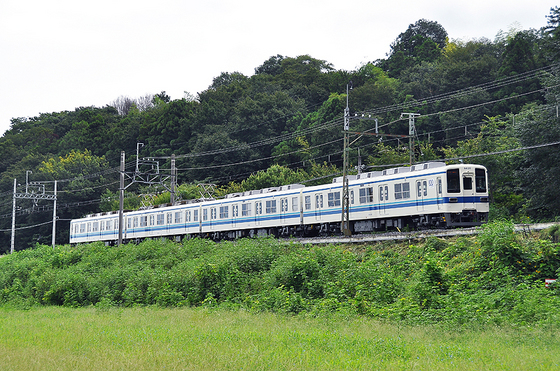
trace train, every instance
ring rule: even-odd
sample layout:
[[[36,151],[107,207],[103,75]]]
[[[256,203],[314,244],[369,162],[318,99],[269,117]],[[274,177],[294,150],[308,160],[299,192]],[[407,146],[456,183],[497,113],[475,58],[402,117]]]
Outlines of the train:
[[[123,213],[122,242],[136,242],[151,238],[167,238],[179,241],[185,238],[203,237],[219,240],[271,235],[280,237],[328,235],[340,234],[343,215],[343,177],[335,177],[331,183],[314,186],[294,184],[231,194],[219,199],[207,199],[191,200]],[[371,233],[376,231],[433,228],[474,227],[487,222],[489,210],[489,191],[487,170],[483,165],[469,164],[446,164],[442,162],[427,162],[410,166],[398,167],[348,176],[348,229],[353,234]],[[70,244],[102,241],[109,245],[117,243],[119,239],[119,211],[86,215],[82,218],[70,220]]]

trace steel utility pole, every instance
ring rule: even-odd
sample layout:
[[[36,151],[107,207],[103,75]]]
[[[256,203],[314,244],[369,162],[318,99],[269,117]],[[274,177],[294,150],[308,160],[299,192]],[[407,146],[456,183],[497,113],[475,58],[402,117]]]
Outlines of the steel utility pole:
[[[45,188],[44,184],[35,182],[36,183],[29,183],[28,175],[32,171],[26,171],[26,178],[25,193],[17,193],[17,179],[14,177],[13,196],[12,221],[10,253],[13,253],[15,248],[16,213],[16,199],[29,199],[33,200],[35,206],[39,200],[50,200],[54,201],[53,212],[53,228],[52,232],[53,234],[52,238],[53,248],[55,247],[56,219],[56,211],[57,189],[57,182],[54,183],[54,195],[45,194]],[[39,187],[30,191],[30,187]]]
[[[118,246],[122,246],[123,234],[123,220],[124,196],[125,186],[124,188],[125,172],[125,151],[121,151],[120,175],[119,198],[119,214],[118,237]]]
[[[410,165],[412,165],[414,161],[414,145],[415,127],[414,123],[415,117],[417,117],[421,115],[417,113],[401,113],[401,117],[402,119],[404,115],[408,115],[409,119],[409,149]]]
[[[349,154],[349,123],[350,119],[349,102],[349,92],[352,88],[352,84],[351,80],[347,86],[346,107],[344,111],[344,138],[343,161],[343,180],[342,211],[341,230],[344,235],[347,236],[351,235],[349,220],[349,201],[348,178]]]

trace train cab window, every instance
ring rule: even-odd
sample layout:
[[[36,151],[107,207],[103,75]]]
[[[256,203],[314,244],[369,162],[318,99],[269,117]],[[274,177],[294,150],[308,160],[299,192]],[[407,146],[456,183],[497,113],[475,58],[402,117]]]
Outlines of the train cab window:
[[[220,206],[219,211],[219,218],[222,219],[227,219],[229,216],[229,206]]]
[[[175,224],[181,223],[182,221],[182,213],[180,212],[175,212]],[[187,212],[189,216],[189,222],[190,220],[190,211],[187,211]]]
[[[475,169],[475,180],[476,192],[486,192],[486,177],[485,170],[483,169]]]
[[[466,190],[471,190],[473,189],[472,178],[470,177],[464,177],[463,180],[463,189]]]
[[[437,180],[437,186],[438,194],[442,195],[442,179],[438,177]]]
[[[198,221],[198,217],[199,211],[197,210],[193,210],[193,221],[196,221],[194,222]]]
[[[310,210],[311,208],[311,196],[305,196],[305,200],[304,198],[305,204],[305,208],[306,210]]]
[[[297,211],[299,210],[299,206],[298,197],[292,197],[292,211]]]
[[[360,188],[359,193],[360,198],[360,202],[361,204],[374,202],[373,201],[373,188],[369,187],[365,188]]]
[[[331,207],[341,206],[340,192],[330,192],[332,193],[328,193],[328,206]]]
[[[243,203],[242,206],[242,216],[249,217],[247,216],[251,216],[251,208],[249,203]]]
[[[267,201],[266,202],[266,213],[268,214],[272,213],[276,213],[276,200],[269,200]]]
[[[316,194],[316,209],[318,209],[323,208],[323,195],[321,194]]]
[[[460,193],[460,180],[459,169],[449,169],[451,170],[447,170],[447,192],[450,193]]]

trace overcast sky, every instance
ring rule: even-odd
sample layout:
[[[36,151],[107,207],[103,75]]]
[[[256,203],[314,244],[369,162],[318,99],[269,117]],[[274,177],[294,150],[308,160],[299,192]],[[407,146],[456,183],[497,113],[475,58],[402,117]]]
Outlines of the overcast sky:
[[[158,0],[0,0],[0,136],[9,128],[11,117],[35,117],[41,113],[67,111],[82,106],[102,107],[123,95],[133,98],[165,91],[174,99],[182,98],[185,91],[195,94],[206,89],[221,72],[240,72],[250,77],[256,68],[271,56],[279,54],[290,57],[306,54],[331,63],[336,69],[353,70],[365,63],[385,57],[396,37],[421,18],[437,22],[445,28],[451,39],[494,38],[500,30],[540,28],[547,25],[547,18],[555,1],[533,0],[475,0],[465,1],[433,0],[428,1],[412,0],[373,1],[359,0],[285,0],[281,1],[249,0]]]

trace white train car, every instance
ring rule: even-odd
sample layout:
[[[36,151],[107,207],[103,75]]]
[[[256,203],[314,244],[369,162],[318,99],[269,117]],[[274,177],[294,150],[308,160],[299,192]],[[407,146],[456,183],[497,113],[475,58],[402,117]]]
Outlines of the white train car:
[[[331,184],[308,187],[297,184],[233,194],[218,200],[205,200],[124,213],[123,241],[137,241],[147,238],[165,237],[179,239],[186,237],[204,237],[216,239],[229,239],[259,235],[289,236],[339,233],[342,216],[342,177],[333,180]],[[361,233],[392,228],[414,228],[476,226],[487,221],[489,209],[488,178],[486,169],[480,165],[461,164],[455,165],[434,162],[349,176],[349,206],[350,228],[353,233]],[[118,213],[94,214],[71,222],[70,243],[78,243],[102,240],[111,245],[118,240]]]

